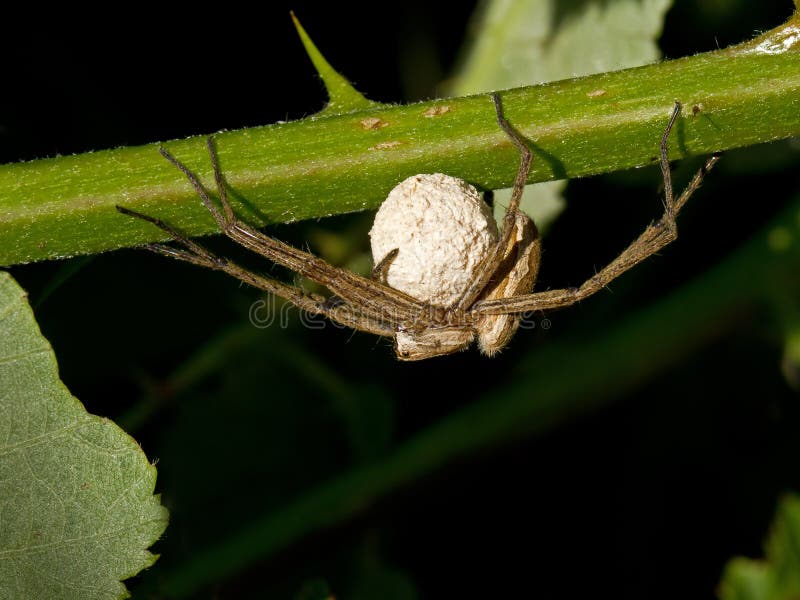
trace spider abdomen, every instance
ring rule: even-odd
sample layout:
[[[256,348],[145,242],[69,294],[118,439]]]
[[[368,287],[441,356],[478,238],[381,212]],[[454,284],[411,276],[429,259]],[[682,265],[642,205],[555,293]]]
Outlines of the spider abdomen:
[[[377,265],[390,251],[399,250],[386,271],[386,281],[389,285],[431,305],[449,307],[455,303],[472,280],[476,271],[498,240],[497,226],[490,209],[476,189],[461,179],[443,174],[420,174],[405,179],[392,190],[378,211],[370,234],[373,257]]]

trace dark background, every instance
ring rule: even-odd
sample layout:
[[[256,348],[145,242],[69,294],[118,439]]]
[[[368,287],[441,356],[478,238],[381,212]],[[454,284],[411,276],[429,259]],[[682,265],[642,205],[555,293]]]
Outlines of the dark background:
[[[387,342],[333,328],[310,332],[293,320],[287,329],[273,328],[215,351],[214,341],[247,323],[247,309],[259,294],[223,277],[134,250],[10,269],[30,295],[42,331],[55,348],[64,382],[90,411],[120,421],[159,465],[159,489],[173,516],[154,567],[130,583],[135,597],[157,597],[160,573],[247,527],[249,522],[358,464],[390,454],[393,447],[515,378],[520,358],[560,339],[588,337],[687,283],[720,261],[762,227],[798,189],[798,146],[784,142],[731,153],[736,169],[721,166],[681,217],[681,240],[589,302],[548,316],[553,327],[520,333],[506,352],[491,361],[472,352],[411,365],[397,363]],[[754,310],[743,321],[602,409],[573,419],[534,438],[515,439],[468,455],[362,510],[357,518],[312,536],[204,591],[201,597],[309,597],[328,587],[338,597],[446,597],[712,597],[724,563],[735,554],[758,556],[780,493],[800,488],[797,465],[798,396],[781,373],[781,339],[769,314]],[[6,23],[3,42],[5,91],[0,98],[0,161],[8,162],[129,145],[301,118],[320,109],[326,97],[287,17],[292,7],[329,61],[372,99],[393,103],[435,96],[437,84],[453,69],[474,4],[452,6],[414,0],[389,7],[375,3],[264,3],[255,9],[230,4],[176,15],[139,5],[82,14],[72,5]],[[547,234],[540,288],[578,284],[622,249],[658,212],[658,172],[646,171],[570,182],[567,209]],[[709,2],[678,0],[667,18],[661,46],[666,57],[678,57],[742,41],[787,19],[793,6],[788,0]],[[370,214],[274,228],[274,235],[324,254],[323,234],[333,232],[350,258],[365,251]],[[202,376],[186,386],[175,374],[189,357],[206,347],[212,356]],[[158,406],[138,421],[135,415],[149,398]],[[223,240],[209,243],[234,252]]]

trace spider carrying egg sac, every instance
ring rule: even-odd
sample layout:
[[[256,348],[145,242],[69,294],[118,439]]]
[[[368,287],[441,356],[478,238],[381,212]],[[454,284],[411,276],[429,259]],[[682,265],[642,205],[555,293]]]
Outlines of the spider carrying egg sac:
[[[434,305],[448,307],[455,303],[472,280],[478,267],[498,240],[498,229],[490,208],[476,189],[461,179],[442,174],[420,174],[405,179],[392,190],[377,212],[370,234],[373,259],[376,265],[394,249],[399,250],[386,271],[386,282],[394,288]]]

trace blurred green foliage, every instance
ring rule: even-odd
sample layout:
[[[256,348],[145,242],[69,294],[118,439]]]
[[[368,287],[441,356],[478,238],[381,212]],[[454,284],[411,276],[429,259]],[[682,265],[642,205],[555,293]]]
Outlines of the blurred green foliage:
[[[720,597],[724,600],[791,600],[800,594],[800,521],[800,499],[795,495],[782,498],[766,544],[766,559],[762,561],[740,558],[732,560],[726,568],[720,587]]]

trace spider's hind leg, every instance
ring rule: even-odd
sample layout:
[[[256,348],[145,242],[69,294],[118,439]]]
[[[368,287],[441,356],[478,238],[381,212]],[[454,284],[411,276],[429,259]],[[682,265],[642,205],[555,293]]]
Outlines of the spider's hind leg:
[[[664,180],[664,213],[660,219],[651,225],[614,260],[579,287],[552,290],[519,296],[478,301],[471,311],[479,315],[502,315],[565,307],[583,299],[597,292],[628,270],[663,248],[677,237],[676,216],[691,196],[700,186],[706,174],[714,167],[721,155],[715,154],[708,158],[678,198],[674,199],[667,148],[667,141],[680,113],[681,105],[676,101],[671,117],[662,137],[660,147],[660,163]]]

